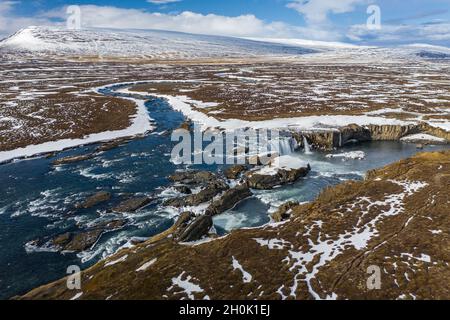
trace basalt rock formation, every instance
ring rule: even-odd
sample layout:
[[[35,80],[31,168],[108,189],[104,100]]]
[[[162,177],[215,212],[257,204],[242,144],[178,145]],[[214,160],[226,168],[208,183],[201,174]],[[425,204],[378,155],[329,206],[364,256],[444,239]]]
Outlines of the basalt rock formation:
[[[177,240],[181,242],[190,242],[199,240],[203,238],[208,232],[212,228],[213,224],[212,217],[207,215],[203,215],[198,217],[188,226],[182,232],[179,236]]]
[[[224,174],[227,179],[234,180],[238,179],[244,172],[248,170],[248,166],[244,165],[235,165],[228,168],[224,171]]]
[[[125,213],[134,212],[142,208],[147,205],[151,202],[151,199],[147,197],[138,197],[136,198],[132,198],[124,201],[112,209],[113,212],[121,213]]]
[[[281,169],[276,169],[276,173],[272,174],[267,174],[256,171],[256,172],[251,171],[245,175],[249,186],[251,188],[259,190],[269,190],[275,187],[286,184],[295,182],[299,179],[306,176],[311,170],[311,168],[308,164],[308,166],[300,168],[287,169],[279,168]]]
[[[289,219],[295,207],[299,206],[299,203],[295,201],[291,201],[282,205],[271,215],[272,219],[276,222],[281,222]]]
[[[103,202],[110,200],[111,197],[111,193],[104,191],[100,191],[87,198],[87,199],[82,202],[75,205],[76,208],[82,208],[87,209],[95,206]]]
[[[431,126],[425,123],[404,125],[375,125],[361,126],[353,124],[337,129],[327,129],[292,133],[293,137],[297,140],[299,146],[304,148],[304,137],[316,149],[324,150],[328,151],[338,147],[341,147],[351,142],[382,141],[397,141],[408,135],[420,133],[427,133],[450,141],[450,133],[445,130]]]
[[[206,184],[212,182],[216,180],[216,176],[214,173],[207,171],[179,171],[181,172],[177,172],[169,177],[168,179],[172,182],[180,183],[190,185],[199,185]]]
[[[213,202],[206,210],[205,214],[213,216],[224,212],[234,207],[238,203],[243,200],[253,195],[246,183],[242,184],[228,190],[218,199]]]
[[[215,197],[224,191],[228,190],[229,186],[224,182],[220,180],[215,180],[217,181],[209,182],[200,192],[183,197],[170,199],[164,202],[164,205],[168,206],[177,207],[193,206],[197,206],[203,203],[210,201]]]

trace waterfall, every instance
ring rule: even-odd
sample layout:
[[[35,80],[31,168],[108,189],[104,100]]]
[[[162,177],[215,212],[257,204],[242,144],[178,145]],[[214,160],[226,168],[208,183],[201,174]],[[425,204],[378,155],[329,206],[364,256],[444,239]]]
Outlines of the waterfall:
[[[312,154],[311,148],[308,142],[306,137],[305,136],[303,137],[304,145],[305,154]]]
[[[280,155],[288,155],[293,153],[293,147],[291,142],[291,138],[281,138],[279,141],[279,151]]]
[[[270,142],[270,148],[272,151],[276,151],[280,156],[293,154],[297,147],[295,139],[294,139],[290,137],[281,137],[276,140]]]

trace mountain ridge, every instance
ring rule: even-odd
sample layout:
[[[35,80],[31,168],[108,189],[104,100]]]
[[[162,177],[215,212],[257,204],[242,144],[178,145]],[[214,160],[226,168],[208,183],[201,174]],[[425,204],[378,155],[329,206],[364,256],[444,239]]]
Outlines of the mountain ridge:
[[[0,42],[0,50],[32,53],[37,54],[49,52],[66,55],[93,55],[161,58],[211,58],[234,57],[245,57],[279,55],[297,55],[317,52],[314,50],[305,48],[230,37],[218,36],[199,35],[169,31],[157,30],[95,29],[70,30],[59,27],[42,27],[32,26],[21,30]]]

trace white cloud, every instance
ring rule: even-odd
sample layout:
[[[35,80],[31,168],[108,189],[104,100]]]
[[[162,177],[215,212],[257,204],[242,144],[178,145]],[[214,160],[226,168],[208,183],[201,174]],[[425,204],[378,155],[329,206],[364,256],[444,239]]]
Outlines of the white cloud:
[[[321,39],[334,39],[337,35],[333,32],[318,30],[312,30],[302,27],[294,26],[281,22],[266,22],[251,14],[236,16],[232,17],[213,14],[203,14],[187,11],[177,14],[173,14],[153,13],[137,9],[126,9],[109,6],[81,5],[82,21],[82,27],[112,28],[131,29],[157,29],[190,33],[245,37],[289,37]],[[64,7],[55,11],[47,12],[45,16],[48,18],[65,18],[65,12]]]
[[[305,38],[319,40],[338,40],[339,34],[334,31],[312,29],[291,25],[281,22],[266,22],[250,14],[232,17],[212,14],[201,14],[187,11],[177,14],[150,13],[144,10],[119,8],[110,6],[83,5],[81,9],[82,27],[89,27],[129,29],[157,29],[190,33],[245,37]],[[44,12],[34,17],[26,17],[14,16],[12,13],[14,6],[20,3],[19,1],[2,1],[0,5],[0,38],[11,34],[22,28],[32,25],[62,25],[67,17],[66,12],[66,6]]]
[[[336,14],[340,14],[354,11],[357,5],[363,4],[368,2],[368,0],[293,0],[286,6],[295,10],[304,16],[306,21],[310,25],[320,25],[325,24],[328,20],[328,15],[331,13]]]
[[[374,43],[393,42],[445,42],[449,43],[450,33],[450,22],[411,26],[405,26],[383,25],[381,30],[368,30],[365,25],[356,25],[346,29],[341,29],[330,24],[328,20],[328,14],[348,12],[355,9],[358,4],[369,2],[371,0],[342,0],[338,1],[318,0],[291,0],[290,6],[306,16],[307,25],[302,27],[280,22],[266,22],[251,14],[231,17],[213,14],[201,14],[187,11],[177,14],[152,13],[144,10],[119,8],[111,6],[81,5],[83,27],[117,28],[126,29],[157,29],[204,34],[246,37],[283,38],[299,38],[317,40],[332,40],[332,41],[349,39],[354,42]],[[62,7],[42,13],[33,17],[26,17],[14,16],[13,10],[21,1],[0,0],[0,37],[5,36],[30,25],[47,25],[64,24],[66,17],[66,8]],[[153,0],[160,2],[166,0]]]

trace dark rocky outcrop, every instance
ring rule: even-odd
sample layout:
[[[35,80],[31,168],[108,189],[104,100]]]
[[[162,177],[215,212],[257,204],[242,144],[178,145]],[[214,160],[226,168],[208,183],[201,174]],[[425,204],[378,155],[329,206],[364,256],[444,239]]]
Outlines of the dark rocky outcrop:
[[[234,180],[238,179],[241,175],[244,172],[248,170],[248,166],[244,165],[235,165],[231,167],[226,169],[224,172],[224,174],[227,179]]]
[[[363,127],[355,124],[351,124],[349,125],[339,129],[340,133],[339,141],[337,141],[338,145],[338,146],[342,146],[346,144],[350,141],[356,141],[360,142],[371,141],[372,139],[371,131],[367,127]]]
[[[450,131],[447,131],[441,128],[434,127],[426,123],[421,123],[420,125],[420,129],[422,133],[426,133],[437,137],[445,139],[449,144],[450,140]]]
[[[152,201],[149,197],[137,197],[139,198],[134,198],[126,200],[122,202],[117,206],[112,209],[113,212],[122,213],[134,212],[142,208],[147,205]]]
[[[398,125],[370,125],[367,127],[370,132],[372,140],[377,141],[394,141],[398,140],[407,135],[419,133],[421,132],[419,125],[408,125],[404,126]]]
[[[319,130],[299,132],[292,132],[292,136],[297,142],[299,148],[304,148],[305,146],[304,142],[305,138],[313,149],[326,150],[332,150],[335,146],[339,145],[339,132],[335,130],[331,129],[325,130]]]
[[[201,239],[208,234],[213,225],[212,216],[203,215],[198,217],[182,232],[178,238],[178,241],[183,242],[189,242],[196,241]]]
[[[249,188],[246,184],[242,184],[226,191],[221,197],[221,198],[215,201],[208,207],[206,211],[206,215],[210,215],[213,216],[224,212],[234,207],[238,203],[246,198],[247,198],[253,195]]]
[[[173,236],[174,238],[178,238],[183,232],[184,231],[195,216],[192,212],[183,212],[183,214],[182,212],[173,226],[167,230],[161,233],[154,236],[148,240],[146,241],[149,245],[150,244],[156,243],[170,236]]]
[[[188,185],[199,185],[208,183],[213,181],[217,179],[216,175],[214,173],[207,171],[187,171],[183,172],[178,172],[168,177],[169,180],[173,182],[180,183]]]
[[[126,225],[127,221],[122,219],[113,220],[101,222],[87,229],[88,230],[68,232],[48,238],[34,240],[28,243],[28,245],[40,248],[46,248],[50,247],[59,251],[81,252],[89,249],[95,245],[103,233],[113,231],[122,228]],[[77,227],[81,227],[79,223]]]
[[[165,206],[178,208],[187,206],[186,205],[186,201],[187,197],[180,197],[178,198],[174,198],[166,200],[163,204]]]
[[[182,231],[186,229],[186,228],[195,216],[195,214],[191,212],[184,212],[182,213],[181,213],[174,225],[173,227],[175,231],[178,235],[182,233]]]
[[[110,231],[119,229],[125,226],[127,222],[126,220],[120,219],[115,219],[117,220],[108,221],[100,223],[94,226],[95,229],[101,229],[106,231]]]
[[[104,230],[97,229],[87,231],[75,233],[65,233],[57,236],[50,241],[59,251],[82,252],[90,248],[97,242]]]
[[[311,170],[311,168],[308,164],[308,166],[303,168],[286,170],[287,169],[278,169],[276,174],[263,174],[256,172],[250,172],[246,174],[248,184],[250,188],[262,190],[268,190],[272,189],[277,186],[295,182],[299,179],[306,176]]]
[[[111,194],[105,191],[101,191],[89,197],[84,201],[75,205],[75,207],[79,209],[82,208],[86,209],[91,208],[103,202],[107,201],[111,199]]]
[[[250,187],[254,189],[265,190],[271,189],[282,184],[281,181],[280,176],[276,175],[264,175],[255,173],[251,173],[247,175],[247,182]]]
[[[78,156],[74,156],[61,158],[54,161],[53,160],[53,165],[61,165],[74,163],[91,159],[96,155],[92,153],[90,154],[82,155]]]
[[[271,215],[273,220],[276,222],[281,222],[289,219],[291,215],[292,211],[293,208],[298,207],[299,203],[295,201],[291,201],[284,204],[278,208],[278,210]]]
[[[111,150],[121,146],[131,141],[131,138],[122,138],[124,139],[119,139],[101,144],[100,146],[96,148],[96,152],[103,152]]]
[[[192,194],[192,190],[189,187],[180,185],[181,186],[174,186],[174,189],[179,192],[185,194]]]
[[[199,192],[199,193],[191,195],[186,198],[186,204],[190,206],[196,206],[209,201],[222,192],[228,189],[230,187],[224,183],[219,181],[217,182],[208,184],[208,186],[204,189]]]
[[[213,198],[229,188],[229,187],[224,181],[219,180],[212,182],[208,183],[204,189],[197,193],[181,198],[170,199],[165,202],[164,205],[169,206],[177,207],[192,206],[197,206],[201,204],[212,200]]]
[[[433,127],[426,123],[402,125],[375,125],[361,126],[353,124],[337,129],[328,129],[300,132],[293,132],[292,135],[297,141],[300,147],[304,147],[304,136],[314,149],[324,150],[328,151],[338,147],[341,147],[350,142],[381,141],[397,141],[408,135],[420,133],[427,133],[437,137],[443,138],[450,142],[450,133],[440,128]]]

